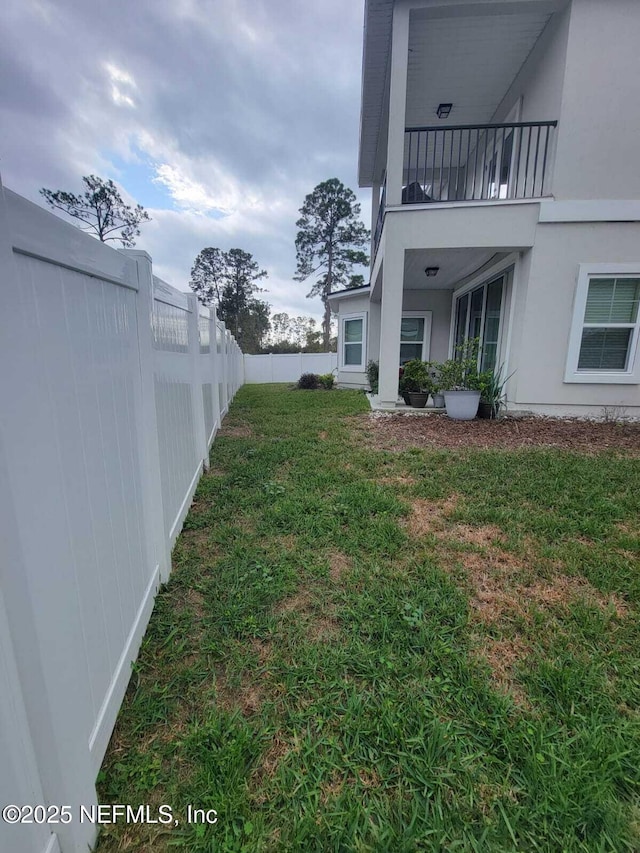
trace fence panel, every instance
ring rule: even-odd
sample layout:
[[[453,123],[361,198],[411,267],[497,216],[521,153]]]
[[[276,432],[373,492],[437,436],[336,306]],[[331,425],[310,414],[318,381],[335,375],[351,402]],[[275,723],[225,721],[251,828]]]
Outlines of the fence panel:
[[[16,743],[16,731],[24,743],[25,767],[9,760],[3,767],[3,785],[18,792],[30,785],[32,800],[70,805],[77,815],[79,805],[91,806],[96,800],[95,781],[153,605],[157,587],[170,571],[169,550],[179,531],[219,422],[218,387],[226,388],[225,410],[237,388],[239,348],[213,311],[200,311],[196,302],[153,276],[150,257],[141,251],[117,252],[0,186],[0,272],[3,283],[0,311],[0,398],[5,401],[0,422],[0,507],[1,513],[0,594],[7,617],[5,634],[0,633],[0,690],[12,688],[13,704],[0,702],[0,744]],[[56,836],[31,829],[10,847],[22,851],[85,851],[97,835],[93,825],[76,821],[58,827]],[[217,359],[217,336],[228,352],[226,360]],[[24,704],[22,723],[15,709]]]
[[[249,383],[294,382],[304,373],[326,374],[337,370],[337,353],[298,353],[292,354],[243,355],[244,382]]]

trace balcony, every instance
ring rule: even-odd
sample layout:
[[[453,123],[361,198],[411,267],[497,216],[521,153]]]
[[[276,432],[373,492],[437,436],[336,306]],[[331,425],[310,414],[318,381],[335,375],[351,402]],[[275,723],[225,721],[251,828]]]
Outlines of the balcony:
[[[410,127],[405,129],[404,159],[402,204],[423,204],[431,202],[464,202],[538,198],[546,195],[549,163],[556,121],[522,123],[467,125],[443,127]]]

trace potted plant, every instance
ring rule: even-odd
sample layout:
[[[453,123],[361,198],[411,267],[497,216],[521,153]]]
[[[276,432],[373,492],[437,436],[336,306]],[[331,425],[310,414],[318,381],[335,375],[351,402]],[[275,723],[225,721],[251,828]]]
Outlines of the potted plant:
[[[432,382],[432,389],[431,394],[434,408],[444,408],[445,404],[444,395],[440,386],[440,364],[436,362],[429,362],[428,367]]]
[[[494,419],[498,417],[505,402],[505,387],[506,383],[513,373],[503,379],[502,376],[502,366],[496,371],[492,370],[484,371],[478,375],[478,383],[481,394],[478,412],[478,417],[483,418]]]
[[[470,420],[476,417],[480,399],[479,381],[477,367],[478,339],[471,339],[457,346],[455,358],[446,361],[440,365],[439,376],[440,387],[444,393],[445,403],[447,414],[450,418],[460,420]]]
[[[399,367],[399,378],[398,393],[403,399],[406,405],[410,406],[409,391],[414,389],[414,383],[408,378],[404,380],[404,367]]]
[[[410,406],[418,408],[423,408],[427,402],[432,389],[432,381],[428,364],[418,359],[407,362],[404,366],[401,384],[401,393],[405,392],[408,396]]]

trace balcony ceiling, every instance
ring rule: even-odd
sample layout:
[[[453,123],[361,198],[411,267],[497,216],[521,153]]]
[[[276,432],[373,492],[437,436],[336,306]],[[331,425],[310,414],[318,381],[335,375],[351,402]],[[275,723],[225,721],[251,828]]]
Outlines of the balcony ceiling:
[[[404,289],[415,290],[451,289],[467,277],[477,272],[491,260],[496,260],[504,256],[493,249],[479,248],[462,248],[458,249],[429,250],[431,249],[409,250],[405,251],[404,274]],[[426,267],[439,267],[437,276],[427,277],[424,271]]]
[[[552,13],[562,5],[562,0],[478,0],[462,4],[453,0],[431,0],[426,7],[412,10],[410,20],[407,95],[407,126],[436,125],[441,126],[489,122],[549,20]],[[365,19],[359,172],[359,186],[370,186],[374,180],[379,145],[385,148],[386,120],[388,101],[390,52],[393,0],[366,0]],[[449,102],[454,104],[449,120],[438,120],[435,111],[440,102]]]

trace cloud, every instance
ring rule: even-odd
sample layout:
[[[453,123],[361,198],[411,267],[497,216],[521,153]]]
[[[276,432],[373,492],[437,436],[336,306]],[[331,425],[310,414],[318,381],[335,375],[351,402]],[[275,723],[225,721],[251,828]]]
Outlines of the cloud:
[[[185,288],[196,252],[208,245],[245,248],[269,273],[267,298],[277,312],[322,314],[320,300],[306,300],[307,285],[294,282],[296,218],[305,195],[319,182],[335,175],[356,190],[362,15],[362,4],[328,0],[313,5],[292,0],[117,0],[104,5],[82,0],[4,0],[0,16],[3,51],[0,60],[0,166],[4,184],[41,204],[40,187],[80,190],[80,176],[91,173],[113,178],[128,196],[148,208],[153,221],[145,225],[137,245],[148,250],[163,278]],[[363,202],[363,219],[368,224],[368,193],[357,193]]]

